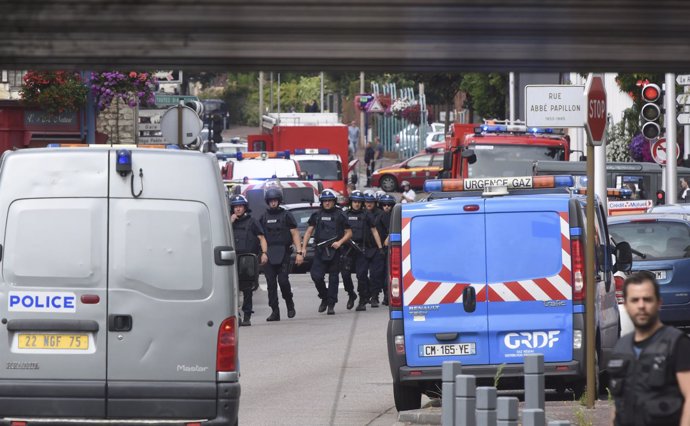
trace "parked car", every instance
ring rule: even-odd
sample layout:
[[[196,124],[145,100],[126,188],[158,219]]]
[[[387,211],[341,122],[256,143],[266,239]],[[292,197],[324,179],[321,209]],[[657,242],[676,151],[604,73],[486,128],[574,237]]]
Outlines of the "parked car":
[[[394,165],[376,170],[371,177],[371,182],[372,186],[377,186],[387,192],[392,192],[397,190],[401,181],[406,180],[410,182],[412,188],[417,189],[421,189],[425,180],[437,178],[442,169],[444,156],[442,152],[426,153],[417,155],[402,162]]]
[[[417,154],[419,150],[419,127],[411,124],[398,133],[395,137],[396,148],[405,156],[408,157]],[[425,126],[426,136],[424,143],[424,147],[428,147],[432,144],[445,140],[445,135],[439,140],[430,141],[429,136],[439,133],[443,134],[444,126],[442,123],[433,123],[430,125]]]
[[[649,270],[655,274],[660,286],[663,302],[660,313],[661,320],[665,323],[690,331],[690,214],[647,213],[637,215],[615,216],[609,218],[609,228],[612,238],[617,242],[626,241],[631,245],[633,256],[632,271]]]
[[[690,204],[669,204],[665,205],[660,205],[654,206],[647,210],[648,213],[669,213],[690,214]]]
[[[435,145],[440,143],[444,143],[445,141],[446,136],[444,132],[432,132],[427,134],[425,146],[427,147],[425,148],[430,148]]]

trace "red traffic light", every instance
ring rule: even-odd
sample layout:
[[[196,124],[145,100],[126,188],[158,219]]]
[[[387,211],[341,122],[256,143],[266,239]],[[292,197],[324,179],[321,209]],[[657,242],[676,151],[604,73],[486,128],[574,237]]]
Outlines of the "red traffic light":
[[[656,193],[656,203],[657,205],[661,205],[665,204],[665,191],[661,190],[658,190]]]
[[[661,90],[659,86],[655,84],[647,84],[642,89],[642,97],[645,102],[655,102],[660,99],[661,94]]]

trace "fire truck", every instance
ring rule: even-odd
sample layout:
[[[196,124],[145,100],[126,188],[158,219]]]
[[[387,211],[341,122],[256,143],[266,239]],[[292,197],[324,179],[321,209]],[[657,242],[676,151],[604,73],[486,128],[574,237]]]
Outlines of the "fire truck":
[[[347,196],[347,180],[350,172],[356,164],[356,159],[348,164],[348,130],[347,126],[339,122],[337,113],[289,113],[281,114],[271,113],[262,117],[262,134],[248,135],[248,151],[290,151],[294,158],[299,164],[302,171],[315,180],[320,180],[325,188],[331,188],[343,195]]]
[[[547,160],[568,161],[570,152],[569,141],[566,136],[551,129],[531,129],[522,124],[510,124],[503,122],[491,121],[481,125],[471,124],[453,124],[453,136],[447,139],[443,167],[443,176],[455,178],[476,178],[494,176],[506,176],[531,175],[534,161]]]

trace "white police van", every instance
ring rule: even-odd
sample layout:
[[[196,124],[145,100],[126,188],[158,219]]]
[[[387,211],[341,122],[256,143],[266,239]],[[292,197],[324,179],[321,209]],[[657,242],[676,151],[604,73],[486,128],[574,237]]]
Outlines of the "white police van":
[[[0,360],[0,424],[15,421],[31,423],[171,422],[213,424],[236,424],[240,397],[236,325],[237,277],[228,210],[215,156],[191,151],[148,149],[119,150],[108,148],[28,149],[4,154],[0,170]]]
[[[521,377],[523,356],[532,353],[544,353],[547,384],[564,391],[566,386],[581,394],[585,384],[584,323],[586,285],[596,285],[596,339],[599,364],[603,367],[619,336],[619,318],[611,275],[613,268],[606,221],[600,205],[596,208],[597,282],[585,283],[584,261],[586,240],[585,198],[571,194],[567,189],[526,189],[573,185],[571,176],[527,176],[515,178],[428,180],[424,189],[431,194],[428,202],[396,205],[391,220],[389,272],[390,316],[388,327],[388,350],[397,410],[419,408],[422,393],[439,394],[442,362],[448,360],[462,361],[464,373],[492,381],[500,369],[503,384]]]

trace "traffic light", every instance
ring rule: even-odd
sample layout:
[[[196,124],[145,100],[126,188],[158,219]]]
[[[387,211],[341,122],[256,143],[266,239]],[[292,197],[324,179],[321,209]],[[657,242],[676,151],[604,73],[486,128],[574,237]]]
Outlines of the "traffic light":
[[[223,128],[223,120],[221,116],[215,113],[212,117],[212,127],[213,135],[212,139],[214,143],[221,143],[223,140],[222,134]]]
[[[644,103],[641,109],[640,115],[641,123],[641,130],[644,137],[648,139],[656,139],[660,137],[662,132],[661,122],[662,110],[660,106],[663,101],[662,90],[657,84],[647,84],[642,87],[641,95]]]
[[[658,190],[656,193],[656,205],[664,205],[665,203],[665,191],[663,190]]]

